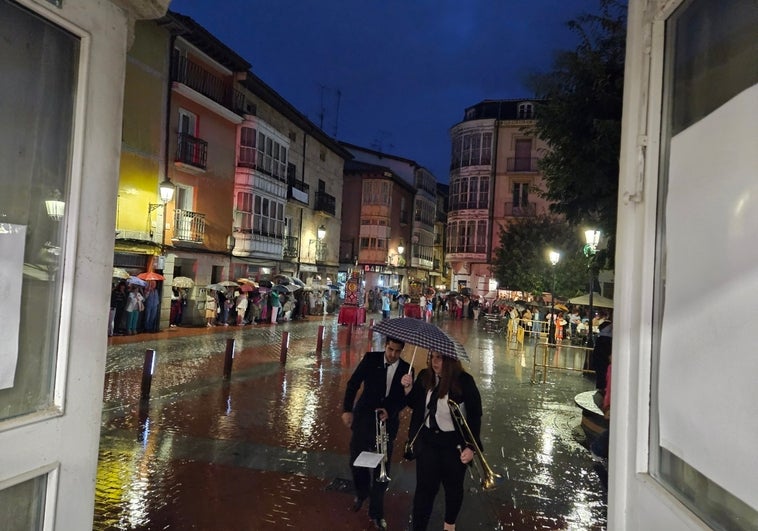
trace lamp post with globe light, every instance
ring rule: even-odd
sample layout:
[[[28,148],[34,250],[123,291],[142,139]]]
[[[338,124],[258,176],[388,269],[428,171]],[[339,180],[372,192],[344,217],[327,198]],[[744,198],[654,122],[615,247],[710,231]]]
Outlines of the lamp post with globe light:
[[[588,259],[589,283],[589,318],[587,342],[587,348],[594,348],[594,328],[593,324],[594,318],[593,299],[594,285],[594,281],[596,269],[595,257],[601,234],[598,230],[590,229],[585,231],[585,239],[586,243],[583,249],[584,254]]]
[[[548,344],[555,345],[555,296],[556,278],[555,267],[560,259],[560,253],[556,251],[550,251],[549,258],[552,265],[552,278],[551,305],[551,317],[549,325]]]

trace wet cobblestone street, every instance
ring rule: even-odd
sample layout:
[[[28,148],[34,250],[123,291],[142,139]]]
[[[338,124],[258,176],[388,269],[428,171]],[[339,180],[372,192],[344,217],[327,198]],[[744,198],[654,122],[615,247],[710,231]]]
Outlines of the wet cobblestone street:
[[[107,359],[94,520],[95,530],[206,530],[241,531],[307,529],[330,531],[371,529],[365,509],[357,514],[347,511],[352,499],[348,461],[349,431],[340,421],[345,384],[366,349],[382,349],[383,337],[375,333],[370,347],[368,325],[355,329],[348,348],[348,328],[337,325],[334,316],[280,325],[171,329],[155,334],[111,338]],[[441,321],[439,325],[464,343],[472,362],[463,366],[475,377],[482,396],[484,412],[482,436],[487,462],[506,479],[497,490],[481,492],[470,478],[466,479],[467,492],[457,528],[462,531],[477,529],[605,529],[607,498],[588,452],[581,444],[580,410],[574,403],[574,395],[594,388],[592,381],[575,372],[550,370],[546,383],[531,384],[534,350],[529,344],[521,352],[503,336],[485,332],[472,321]],[[415,463],[399,462],[410,414],[404,411],[391,469],[392,480],[385,500],[385,517],[391,530],[406,529],[415,482]],[[157,359],[149,406],[140,408],[140,388],[145,349],[156,349]],[[229,337],[237,341],[231,380],[223,380],[224,354]],[[280,363],[281,335],[286,331],[290,340],[286,365]],[[440,494],[429,530],[442,529]],[[316,355],[317,330],[320,324],[326,325],[322,355]],[[425,365],[425,351],[419,351],[414,364],[417,370]],[[413,346],[407,345],[403,357],[410,362]]]

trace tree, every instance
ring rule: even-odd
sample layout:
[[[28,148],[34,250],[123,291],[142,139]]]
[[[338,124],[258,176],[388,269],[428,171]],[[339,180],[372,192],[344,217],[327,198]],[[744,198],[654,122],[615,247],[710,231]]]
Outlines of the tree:
[[[616,224],[626,27],[626,2],[622,0],[600,0],[600,14],[587,14],[569,22],[568,26],[579,35],[579,43],[575,51],[561,51],[555,58],[552,71],[533,75],[530,82],[536,96],[544,101],[537,108],[533,134],[546,141],[550,147],[541,160],[540,166],[547,187],[541,194],[551,202],[551,212],[563,216],[570,225],[586,224],[599,229],[609,238],[609,252],[603,254],[612,258]]]
[[[552,281],[554,272],[556,276],[556,293],[568,297],[586,292],[588,285],[587,260],[582,253],[583,244],[578,231],[556,216],[542,215],[535,217],[517,218],[501,229],[499,247],[495,252],[495,262],[491,268],[500,288],[530,292],[536,295],[552,291]],[[554,271],[548,257],[550,250],[555,250],[561,253],[561,258]]]

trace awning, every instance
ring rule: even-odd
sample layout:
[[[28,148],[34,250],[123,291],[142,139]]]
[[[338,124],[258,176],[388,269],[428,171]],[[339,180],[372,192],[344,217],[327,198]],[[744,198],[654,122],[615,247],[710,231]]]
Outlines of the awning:
[[[115,240],[114,253],[127,253],[151,255],[155,256],[160,255],[160,245],[152,242],[142,242],[127,240]]]
[[[593,294],[593,308],[613,308],[613,300],[607,298],[602,296],[599,293],[595,292]],[[581,296],[573,298],[568,301],[571,304],[589,306],[589,293]]]

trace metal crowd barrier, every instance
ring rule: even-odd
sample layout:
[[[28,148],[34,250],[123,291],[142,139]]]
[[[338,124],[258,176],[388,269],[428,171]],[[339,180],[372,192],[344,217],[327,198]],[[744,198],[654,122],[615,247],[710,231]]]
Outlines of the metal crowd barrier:
[[[546,341],[535,342],[534,350],[533,367],[531,382],[534,384],[538,382],[537,377],[537,372],[538,366],[542,371],[542,383],[546,383],[548,370],[549,369],[595,374],[594,370],[590,369],[590,356],[593,349],[585,346],[573,345],[567,341],[551,344]],[[537,362],[541,359],[541,363]]]

